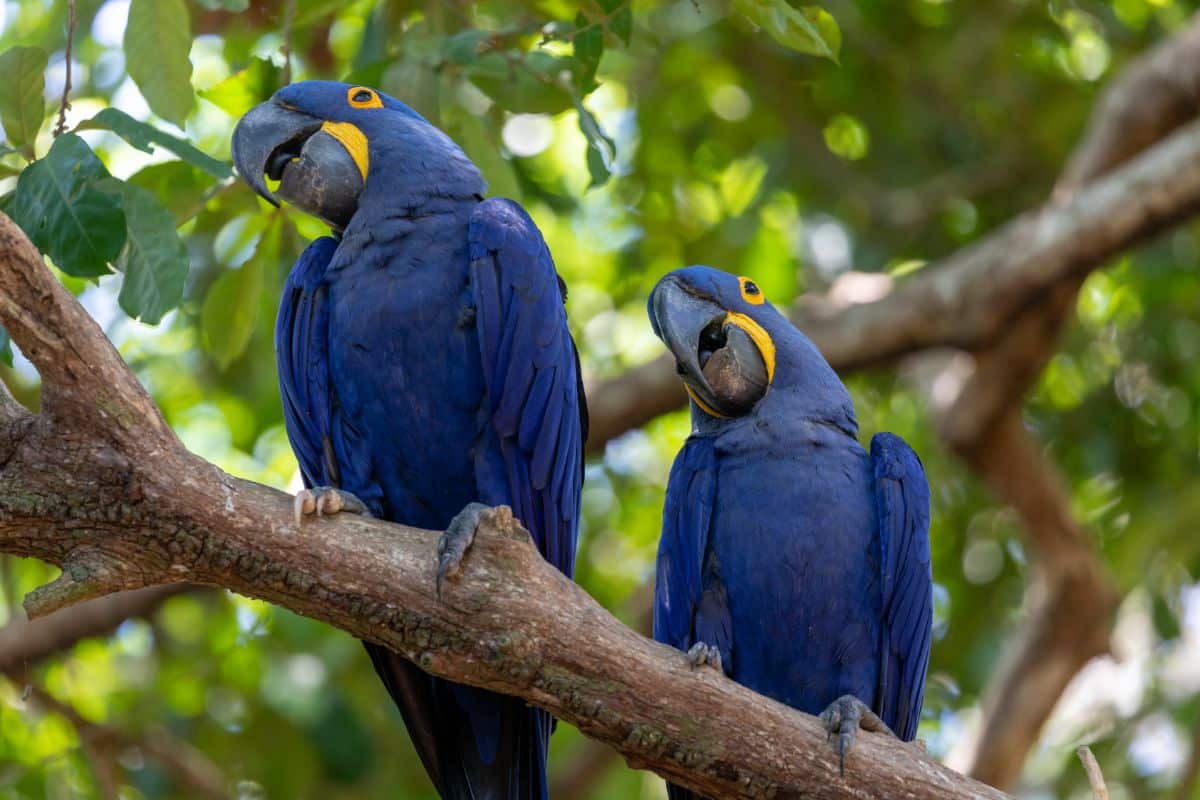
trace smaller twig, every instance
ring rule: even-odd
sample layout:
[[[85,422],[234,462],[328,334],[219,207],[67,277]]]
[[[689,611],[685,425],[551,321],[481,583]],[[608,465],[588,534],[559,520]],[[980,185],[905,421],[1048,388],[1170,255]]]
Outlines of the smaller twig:
[[[290,84],[292,80],[292,31],[296,8],[296,0],[286,0],[283,21],[283,40],[281,51],[284,57],[284,63],[282,81],[284,85]]]
[[[65,75],[62,96],[57,121],[52,135],[57,138],[64,132],[66,127],[66,111],[71,108],[69,97],[72,86],[71,81],[72,53],[73,38],[76,27],[76,5],[75,0],[68,0],[68,22],[65,52]]]
[[[1088,746],[1080,746],[1076,751],[1086,773],[1095,800],[1109,800],[1109,794],[1101,768],[1093,753]]]
[[[90,721],[84,717],[71,705],[55,697],[40,687],[27,685],[26,697],[46,711],[62,716],[76,729],[81,745],[92,762],[100,790],[105,797],[118,797],[119,773],[112,754],[128,748],[137,748],[162,765],[177,781],[194,791],[186,795],[209,800],[229,800],[223,774],[199,751],[187,743],[176,738],[165,729],[150,728],[141,736],[107,725]],[[10,681],[17,676],[9,674]]]

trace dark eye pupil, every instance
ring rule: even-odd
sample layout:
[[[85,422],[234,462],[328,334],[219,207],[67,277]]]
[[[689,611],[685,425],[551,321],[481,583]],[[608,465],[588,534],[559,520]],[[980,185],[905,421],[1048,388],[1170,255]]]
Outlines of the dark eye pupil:
[[[759,294],[759,289],[756,284],[748,280],[745,285],[745,292],[750,295],[755,295]]]
[[[363,103],[368,102],[371,98],[371,93],[366,90],[360,90],[354,94],[353,99],[357,102]]]

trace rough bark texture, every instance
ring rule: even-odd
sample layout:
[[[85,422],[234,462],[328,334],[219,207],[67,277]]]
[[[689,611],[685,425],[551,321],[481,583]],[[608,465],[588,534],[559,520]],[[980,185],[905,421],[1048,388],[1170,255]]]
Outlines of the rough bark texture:
[[[691,668],[685,656],[626,628],[538,555],[527,534],[504,508],[487,514],[463,568],[438,600],[434,588],[436,534],[386,522],[352,517],[294,523],[288,495],[233,477],[185,450],[97,326],[43,265],[39,255],[11,221],[0,213],[0,321],[44,377],[43,410],[35,417],[9,399],[0,405],[0,552],[36,557],[63,568],[62,577],[26,598],[31,617],[117,590],[181,581],[224,587],[272,602],[390,647],[434,674],[525,698],[618,750],[631,764],[713,797],[999,798],[1004,795],[941,766],[917,747],[865,732],[848,758],[845,778],[817,720],[747,690],[711,670]]]

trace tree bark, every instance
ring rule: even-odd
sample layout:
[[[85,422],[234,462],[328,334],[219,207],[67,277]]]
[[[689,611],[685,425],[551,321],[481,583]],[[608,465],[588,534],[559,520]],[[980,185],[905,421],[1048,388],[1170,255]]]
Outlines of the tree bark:
[[[1003,794],[955,773],[910,744],[864,732],[848,758],[844,777],[818,720],[749,691],[712,670],[691,668],[684,654],[632,632],[542,558],[507,508],[487,513],[462,569],[438,599],[434,587],[436,533],[349,515],[294,523],[288,495],[229,475],[185,450],[95,323],[44,266],[38,253],[10,220],[0,213],[0,321],[44,377],[42,412],[34,416],[7,397],[0,400],[0,552],[36,557],[63,568],[62,576],[25,599],[31,617],[118,590],[182,581],[226,588],[272,602],[391,648],[435,675],[523,697],[616,749],[635,767],[649,769],[680,785],[713,797],[1000,798]]]

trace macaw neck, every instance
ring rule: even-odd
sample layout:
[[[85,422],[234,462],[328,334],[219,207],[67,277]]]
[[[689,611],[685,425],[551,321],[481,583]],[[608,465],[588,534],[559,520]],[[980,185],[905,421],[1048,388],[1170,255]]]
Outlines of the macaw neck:
[[[473,196],[468,198],[427,197],[408,206],[395,203],[360,203],[359,208],[345,229],[335,234],[339,242],[338,254],[330,268],[334,273],[356,261],[372,244],[394,251],[413,236],[423,237],[423,241],[450,242],[460,237],[465,246],[468,218],[481,199]]]
[[[413,216],[430,213],[450,202],[481,199],[487,186],[480,172],[460,148],[436,129],[428,128],[420,140],[412,133],[382,141],[372,146],[367,180],[359,199],[359,210],[372,210],[380,215],[393,216],[398,213]]]
[[[716,418],[701,410],[694,402],[690,403],[693,434],[704,436],[723,437],[744,429],[763,428],[759,421],[770,420],[774,437],[794,426],[809,428],[816,425],[857,440],[858,424],[852,403],[847,395],[842,403],[842,397],[815,398],[806,396],[795,387],[772,387],[750,413],[738,418]]]

